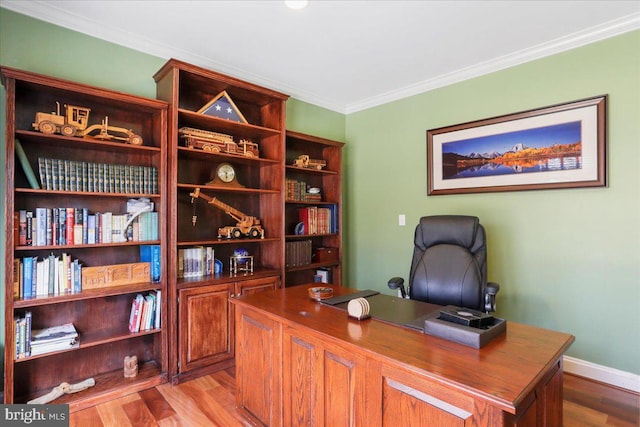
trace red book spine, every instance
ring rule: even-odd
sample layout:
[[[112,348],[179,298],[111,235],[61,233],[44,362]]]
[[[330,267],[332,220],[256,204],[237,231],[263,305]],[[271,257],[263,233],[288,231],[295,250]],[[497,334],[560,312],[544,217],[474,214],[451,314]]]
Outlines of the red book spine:
[[[66,208],[66,242],[68,245],[74,243],[74,227],[75,223],[74,212],[74,208]]]

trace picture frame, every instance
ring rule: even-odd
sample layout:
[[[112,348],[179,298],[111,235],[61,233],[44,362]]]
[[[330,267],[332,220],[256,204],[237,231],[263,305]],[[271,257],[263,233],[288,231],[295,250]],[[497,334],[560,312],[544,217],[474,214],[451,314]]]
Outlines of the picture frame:
[[[427,195],[438,195],[587,187],[606,187],[606,114],[607,94],[594,97],[435,129],[427,130]]]

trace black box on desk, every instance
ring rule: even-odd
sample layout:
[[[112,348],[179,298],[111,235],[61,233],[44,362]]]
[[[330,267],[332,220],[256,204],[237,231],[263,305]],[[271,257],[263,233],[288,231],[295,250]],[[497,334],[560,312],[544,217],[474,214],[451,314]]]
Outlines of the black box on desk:
[[[485,328],[479,328],[467,326],[444,320],[437,318],[440,314],[437,310],[424,321],[424,333],[442,338],[465,345],[476,348],[481,348],[493,339],[506,331],[506,320],[498,318],[494,318]]]

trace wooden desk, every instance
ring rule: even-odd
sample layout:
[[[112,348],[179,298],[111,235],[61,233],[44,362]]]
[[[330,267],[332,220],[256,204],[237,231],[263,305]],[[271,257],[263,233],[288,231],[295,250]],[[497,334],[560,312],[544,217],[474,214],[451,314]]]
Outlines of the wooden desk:
[[[344,310],[310,300],[306,294],[311,284],[251,295],[234,299],[236,322],[237,405],[259,423],[272,426],[408,426],[538,426],[558,427],[562,425],[562,355],[575,339],[571,335],[510,322],[506,332],[481,349],[474,349],[374,318],[360,321],[350,319]],[[381,295],[391,307],[400,306],[419,315],[438,306]],[[356,292],[348,288],[335,288],[335,295]]]

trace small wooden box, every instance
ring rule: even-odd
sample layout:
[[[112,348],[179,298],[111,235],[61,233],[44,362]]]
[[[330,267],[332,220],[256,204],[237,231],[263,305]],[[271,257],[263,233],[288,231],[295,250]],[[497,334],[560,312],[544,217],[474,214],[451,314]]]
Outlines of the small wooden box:
[[[92,267],[82,267],[82,290],[96,289],[114,286],[118,286],[136,283],[146,282],[150,282],[150,263],[146,262],[126,264],[110,265]]]
[[[338,248],[328,247],[319,247],[314,250],[313,262],[332,262],[338,260]]]

